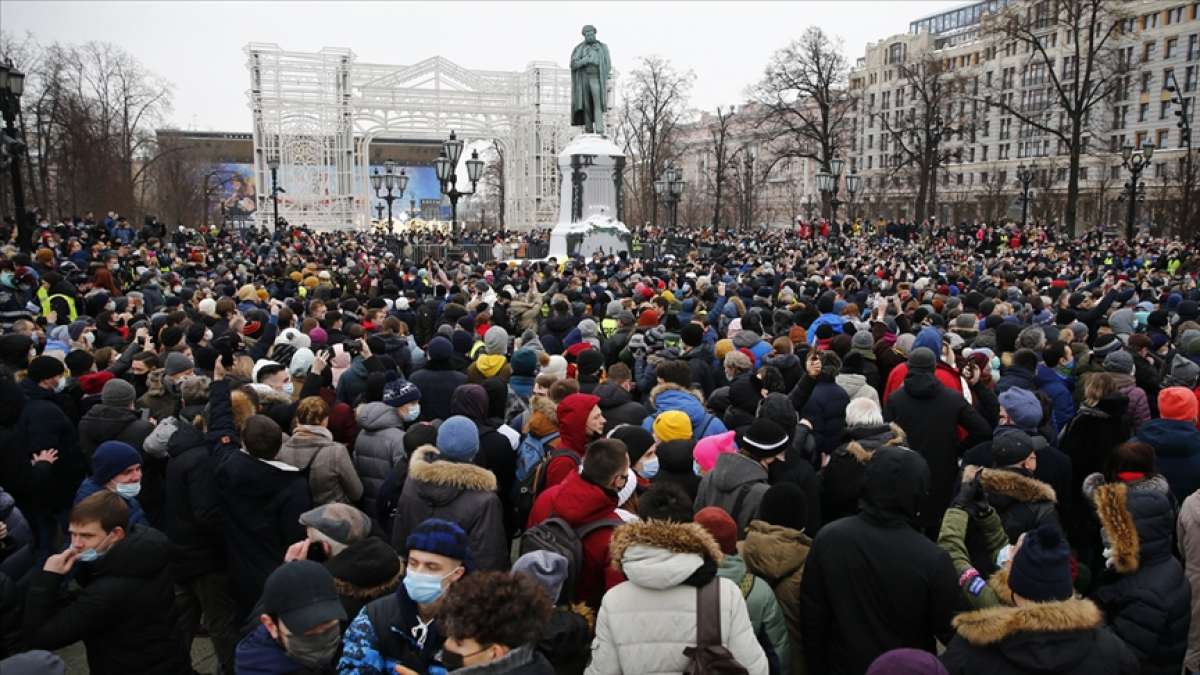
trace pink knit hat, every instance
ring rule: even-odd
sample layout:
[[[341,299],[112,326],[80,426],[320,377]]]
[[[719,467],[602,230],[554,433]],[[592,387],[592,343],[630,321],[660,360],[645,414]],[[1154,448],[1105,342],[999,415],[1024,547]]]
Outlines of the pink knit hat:
[[[696,443],[693,452],[693,457],[704,473],[711,471],[717,463],[718,455],[736,452],[735,438],[736,432],[730,431],[721,434],[705,437]]]

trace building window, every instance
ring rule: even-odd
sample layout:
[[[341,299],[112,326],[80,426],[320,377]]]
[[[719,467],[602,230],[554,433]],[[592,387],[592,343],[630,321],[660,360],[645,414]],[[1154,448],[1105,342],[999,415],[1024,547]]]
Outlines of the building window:
[[[1197,70],[1196,66],[1188,66],[1185,72],[1185,83],[1184,88],[1185,92],[1192,92],[1196,90]]]
[[[1148,72],[1141,72],[1141,84],[1140,93],[1148,93],[1150,89],[1150,85],[1152,80],[1152,73]]]
[[[1190,61],[1195,60],[1199,54],[1197,47],[1200,46],[1200,35],[1196,34],[1192,34],[1188,36],[1187,60]]]
[[[1175,54],[1178,42],[1178,38],[1170,38],[1166,40],[1164,50],[1164,59],[1171,59]]]
[[[1163,70],[1162,87],[1164,90],[1171,82],[1173,74],[1173,68],[1166,68]]]
[[[1171,103],[1168,99],[1160,102],[1160,107],[1159,120],[1163,120],[1167,118]]]
[[[1156,53],[1156,42],[1149,42],[1143,44],[1142,63],[1150,63],[1155,57]]]
[[[1110,179],[1118,179],[1120,176],[1121,166],[1118,165],[1110,167]]]
[[[1138,118],[1138,122],[1146,122],[1149,110],[1149,103],[1141,103],[1139,106]]]
[[[1157,148],[1165,148],[1169,141],[1169,129],[1159,129],[1156,133],[1156,139],[1155,143]]]

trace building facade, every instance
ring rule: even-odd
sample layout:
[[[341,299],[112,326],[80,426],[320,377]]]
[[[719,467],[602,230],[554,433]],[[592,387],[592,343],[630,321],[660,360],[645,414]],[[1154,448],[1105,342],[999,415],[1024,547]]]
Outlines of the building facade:
[[[911,21],[908,31],[870,44],[850,73],[850,89],[856,100],[848,163],[863,176],[863,214],[883,218],[914,218],[918,179],[905,138],[896,138],[904,120],[920,119],[926,91],[906,75],[922,64],[938,68],[944,86],[935,111],[944,128],[933,167],[933,215],[943,222],[1020,220],[1022,208],[1018,166],[1034,169],[1028,217],[1043,222],[1061,222],[1066,197],[1070,147],[1059,139],[1000,106],[998,102],[1054,127],[1065,121],[1047,65],[1066,83],[1075,64],[1072,35],[1052,21],[1052,0],[978,0],[953,9]],[[1115,76],[1111,94],[1090,110],[1082,142],[1078,228],[1124,221],[1125,205],[1118,201],[1129,174],[1121,164],[1121,146],[1151,142],[1156,146],[1150,165],[1144,170],[1145,200],[1140,206],[1139,221],[1165,223],[1185,184],[1181,166],[1187,151],[1168,84],[1175,81],[1188,101],[1195,96],[1200,59],[1200,2],[1173,0],[1131,0],[1111,5],[1121,18],[1104,57]],[[997,23],[1014,15],[1029,18],[1048,59],[1030,44],[1004,39]]]

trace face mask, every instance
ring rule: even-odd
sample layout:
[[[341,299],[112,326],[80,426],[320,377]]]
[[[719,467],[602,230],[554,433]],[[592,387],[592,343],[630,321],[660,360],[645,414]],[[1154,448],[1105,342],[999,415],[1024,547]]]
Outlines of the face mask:
[[[991,370],[996,371],[1000,370],[1001,363],[1001,359],[997,356],[993,356],[991,360],[990,365]]]
[[[657,474],[659,470],[659,460],[656,456],[644,462],[639,473],[643,478],[650,479],[654,478]]]
[[[995,561],[998,568],[1003,568],[1011,558],[1013,549],[1013,545],[1007,545],[998,551],[996,557]]]
[[[95,338],[95,334],[91,332],[86,332],[88,333],[84,333],[84,338],[87,343],[89,347],[94,346]]]
[[[286,653],[300,664],[313,669],[320,669],[330,665],[341,643],[340,631],[336,627],[313,636],[299,635],[289,635],[286,639]]]
[[[203,340],[207,341],[211,341],[213,338],[213,334],[211,330],[206,329]]]
[[[488,646],[476,651],[465,655],[450,651],[443,648],[439,656],[441,663],[450,671],[455,671],[465,668],[465,658],[473,657],[487,650]]]
[[[694,459],[692,467],[694,475],[698,477],[702,475],[701,467]]]
[[[281,391],[290,397],[293,393],[294,389],[293,383],[289,381],[283,384]]]
[[[15,288],[14,279],[13,273],[9,272],[0,273],[0,284],[11,288]]]
[[[65,377],[60,377],[57,382],[54,390],[56,393],[60,393],[66,389],[67,382]]]
[[[115,486],[116,492],[121,496],[128,499],[137,497],[140,492],[141,486],[140,482],[133,483],[120,483]]]
[[[80,553],[79,560],[82,562],[88,563],[96,561],[101,555],[95,548],[89,548],[84,550]]]
[[[411,423],[415,421],[419,418],[421,411],[419,404],[410,406],[409,410],[402,417],[402,421]]]
[[[404,586],[411,600],[419,604],[427,604],[436,600],[443,593],[442,581],[455,571],[453,570],[445,576],[440,576],[422,573],[408,572],[404,579]]]
[[[110,302],[105,305],[105,310],[110,311],[110,312],[115,311],[116,307],[114,302]]]

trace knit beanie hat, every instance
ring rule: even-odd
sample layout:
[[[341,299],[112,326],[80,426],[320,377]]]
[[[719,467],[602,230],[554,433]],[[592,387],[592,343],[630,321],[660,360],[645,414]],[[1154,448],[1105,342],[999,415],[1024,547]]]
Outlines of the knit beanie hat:
[[[421,397],[419,389],[412,383],[398,379],[390,381],[384,386],[383,393],[382,402],[386,405],[393,407],[398,407],[415,401],[419,401]]]
[[[470,570],[472,566],[468,538],[462,527],[455,522],[439,518],[428,518],[419,524],[406,538],[404,554],[414,550],[441,555],[461,561],[465,569]]]
[[[566,376],[567,372],[567,362],[565,358],[557,353],[549,357],[548,362],[540,371],[544,374],[550,374],[560,379]]]
[[[704,329],[700,325],[693,322],[689,322],[680,329],[680,336],[684,345],[690,347],[695,347],[700,345],[703,340]]]
[[[513,375],[530,377],[534,376],[537,370],[537,354],[532,348],[523,348],[516,351],[511,358],[511,364]]]
[[[852,349],[869,350],[873,349],[874,341],[873,336],[871,332],[866,330],[862,330],[855,332],[852,338]]]
[[[732,340],[726,338],[717,341],[715,345],[715,354],[718,361],[723,363],[726,355],[734,350],[734,346]]]
[[[622,441],[625,445],[631,465],[639,461],[655,442],[653,435],[639,425],[631,424],[620,424],[614,428],[607,434],[608,438]],[[687,439],[690,440],[690,433]]]
[[[727,512],[719,507],[709,506],[702,509],[695,513],[693,521],[706,529],[712,536],[720,548],[723,554],[736,554],[737,534],[737,524]]]
[[[1162,389],[1158,395],[1158,405],[1161,418],[1171,420],[1177,420],[1196,423],[1198,415],[1198,404],[1195,394],[1190,390],[1183,387],[1175,386]]]
[[[434,362],[442,362],[450,359],[454,351],[453,345],[446,337],[438,336],[429,341],[426,351],[429,361]]]
[[[173,376],[193,369],[194,365],[191,359],[179,352],[171,352],[167,357],[165,361],[164,369],[167,376]]]
[[[769,488],[764,494],[759,508],[758,519],[773,525],[789,528],[800,531],[805,530],[807,514],[806,508],[807,502],[805,493],[799,486],[792,482],[784,481]]]
[[[662,442],[691,439],[693,434],[691,421],[687,414],[678,410],[661,412],[654,420],[652,426],[654,435]]]
[[[1036,430],[1040,424],[1043,414],[1042,406],[1036,395],[1028,390],[1017,387],[1012,387],[1000,394],[999,399],[1000,404],[1008,414],[1014,425],[1023,430],[1029,431]]]
[[[473,460],[479,449],[479,433],[475,423],[468,418],[460,415],[455,415],[445,420],[438,429],[437,440],[437,445],[441,458],[454,462],[469,463]]]
[[[1122,350],[1110,353],[1104,357],[1103,367],[1107,372],[1120,374],[1131,375],[1134,373],[1134,362],[1132,356],[1127,352]]]
[[[113,440],[102,443],[95,450],[92,457],[92,479],[98,485],[103,486],[129,467],[142,464],[142,460],[137,450],[127,443]]]
[[[288,365],[288,371],[292,377],[301,377],[306,376],[315,360],[315,354],[310,348],[302,347],[297,349],[292,356]]]
[[[788,440],[786,432],[773,421],[763,418],[757,418],[745,432],[739,432],[737,439],[737,446],[753,458],[760,460],[776,456],[785,451]]]
[[[994,467],[1009,467],[1022,462],[1034,453],[1034,445],[1031,437],[1022,430],[1009,430],[1005,433],[1002,433],[994,438],[992,444],[992,462]]]
[[[909,372],[928,373],[932,373],[935,368],[937,359],[933,351],[925,347],[914,349],[908,357],[907,363]]]
[[[1044,524],[1026,535],[1012,562],[1009,578],[1009,586],[1015,594],[1032,601],[1039,602],[1068,600],[1074,594],[1070,569],[1069,548],[1056,526],[1052,524]]]
[[[62,361],[51,356],[42,355],[35,358],[30,361],[27,369],[27,378],[34,382],[39,383],[50,378],[58,376],[64,373],[66,369]]]
[[[114,379],[107,382],[103,387],[101,394],[101,402],[106,405],[118,408],[129,408],[134,402],[136,398],[136,391],[132,384],[120,379]]]
[[[697,442],[693,450],[693,458],[703,472],[711,471],[715,466],[720,454],[736,453],[737,447],[735,443],[736,431],[729,431],[724,433],[705,437]]]
[[[593,349],[587,349],[578,354],[577,361],[577,370],[580,375],[596,375],[603,368],[604,362],[604,358],[600,351]]]
[[[548,550],[535,550],[522,555],[513,563],[512,573],[522,573],[530,576],[546,593],[552,604],[557,604],[563,585],[568,577],[569,569],[568,560],[562,555]]]
[[[935,655],[923,650],[908,648],[898,648],[884,653],[874,660],[865,675],[948,675],[947,669]]]
[[[492,326],[486,332],[484,336],[484,345],[486,353],[490,355],[506,355],[508,350],[509,340],[509,336],[506,330],[500,326]]]

